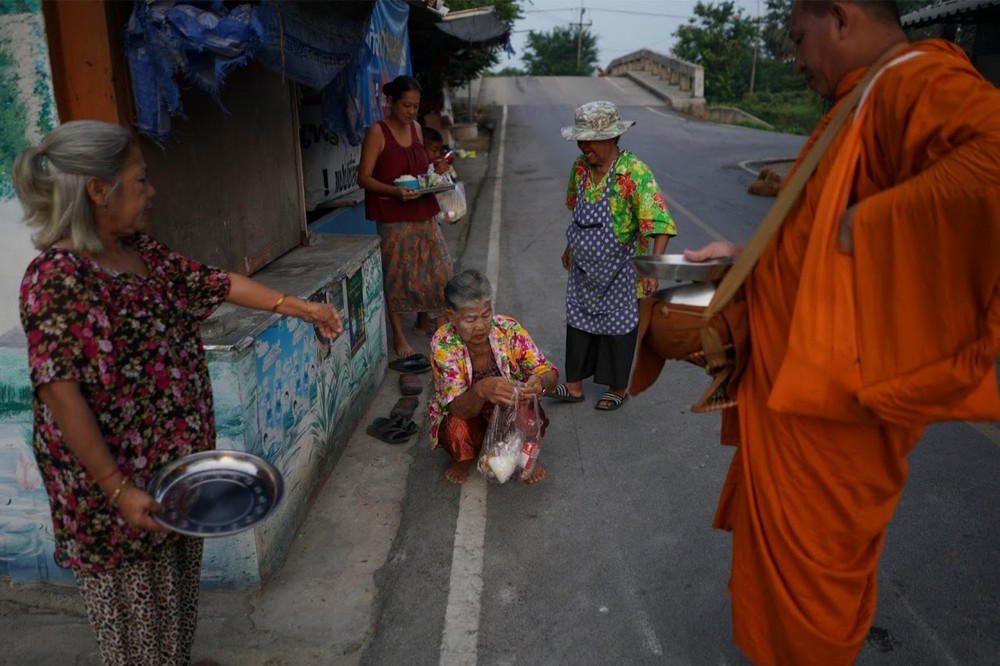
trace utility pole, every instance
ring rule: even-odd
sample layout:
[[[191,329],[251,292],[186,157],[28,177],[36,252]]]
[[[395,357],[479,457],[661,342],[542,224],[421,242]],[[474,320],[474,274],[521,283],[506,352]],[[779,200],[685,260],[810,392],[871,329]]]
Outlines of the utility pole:
[[[576,23],[577,31],[577,47],[576,66],[576,70],[579,71],[581,66],[582,48],[582,29],[585,25],[588,26],[592,25],[592,21],[585,24],[583,23],[583,19],[585,8],[583,5],[583,0],[581,0],[580,15],[579,21]]]
[[[755,21],[754,33],[753,37],[754,41],[754,45],[752,63],[749,87],[749,96],[753,97],[754,92],[756,68],[758,56],[759,44],[759,35],[761,28],[760,5],[760,0],[757,0],[757,13]]]

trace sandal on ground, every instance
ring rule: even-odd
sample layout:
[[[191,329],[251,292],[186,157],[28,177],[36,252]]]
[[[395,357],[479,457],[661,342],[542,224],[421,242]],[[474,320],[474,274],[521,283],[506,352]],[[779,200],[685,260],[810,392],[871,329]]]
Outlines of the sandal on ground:
[[[388,444],[402,444],[408,441],[413,433],[399,426],[396,421],[391,419],[377,418],[367,428],[367,433],[372,436]]]
[[[567,387],[564,383],[560,383],[546,396],[562,402],[566,402],[575,403],[585,401],[585,395],[574,395],[570,393]]]
[[[372,421],[372,426],[376,428],[384,428],[389,426],[393,426],[411,435],[415,434],[418,430],[418,426],[414,421],[401,417],[377,417]]]
[[[390,412],[390,418],[404,418],[411,421],[419,403],[417,399],[413,397],[403,397],[398,399],[394,406]]]
[[[423,383],[419,378],[412,374],[404,373],[399,375],[399,388],[402,395],[407,396],[419,395],[423,389]]]
[[[416,353],[409,356],[397,358],[388,364],[388,367],[393,370],[406,373],[419,374],[426,373],[431,369],[429,360],[424,354]]]
[[[609,391],[604,393],[595,405],[595,409],[602,411],[613,411],[619,409],[624,403],[628,399],[628,395],[619,395]]]

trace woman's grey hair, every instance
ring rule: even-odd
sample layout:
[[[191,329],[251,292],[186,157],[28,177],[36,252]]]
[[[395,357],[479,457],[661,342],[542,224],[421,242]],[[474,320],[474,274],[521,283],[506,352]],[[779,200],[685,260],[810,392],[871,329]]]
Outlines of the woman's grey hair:
[[[47,249],[60,240],[69,239],[77,251],[99,254],[105,250],[97,232],[95,219],[86,188],[87,180],[95,177],[113,184],[112,194],[120,184],[120,176],[135,138],[127,128],[99,121],[81,120],[64,123],[49,133],[40,145],[23,149],[15,159],[13,170],[13,185],[24,212],[24,221],[36,230],[32,237],[35,247],[40,250]]]
[[[447,309],[456,312],[468,308],[478,307],[488,302],[492,302],[494,297],[493,287],[485,275],[475,269],[467,269],[451,278],[444,288],[444,295]]]

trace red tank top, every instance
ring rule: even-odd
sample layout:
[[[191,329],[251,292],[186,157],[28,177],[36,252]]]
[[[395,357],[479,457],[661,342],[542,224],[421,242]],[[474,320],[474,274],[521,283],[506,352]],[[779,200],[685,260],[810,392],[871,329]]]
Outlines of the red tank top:
[[[384,146],[374,166],[372,174],[375,179],[390,186],[396,178],[405,174],[419,176],[427,173],[429,164],[424,147],[418,136],[415,123],[411,123],[411,144],[407,147],[400,146],[389,127],[384,121],[378,121],[384,138]],[[429,220],[441,210],[434,194],[426,194],[417,199],[405,202],[395,198],[376,194],[365,190],[365,209],[367,219],[379,222],[400,222]]]

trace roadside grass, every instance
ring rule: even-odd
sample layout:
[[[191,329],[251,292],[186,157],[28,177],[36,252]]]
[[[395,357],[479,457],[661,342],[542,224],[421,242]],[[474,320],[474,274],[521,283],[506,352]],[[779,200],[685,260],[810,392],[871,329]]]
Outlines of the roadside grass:
[[[811,91],[791,91],[787,92],[761,92],[746,96],[735,106],[773,125],[775,130],[786,133],[804,135],[809,134],[824,114],[825,102]]]

